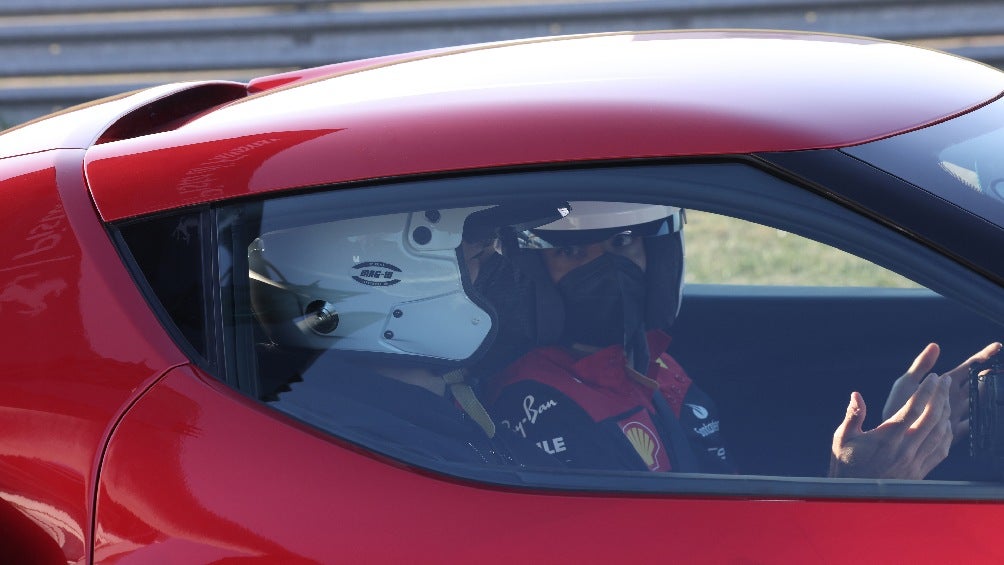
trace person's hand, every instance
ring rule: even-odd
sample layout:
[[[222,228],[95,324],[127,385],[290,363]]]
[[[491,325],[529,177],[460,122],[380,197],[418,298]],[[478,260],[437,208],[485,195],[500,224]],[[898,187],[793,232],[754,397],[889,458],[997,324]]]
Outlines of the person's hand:
[[[864,400],[858,392],[853,392],[844,420],[834,433],[829,477],[922,479],[947,456],[952,443],[951,412],[949,401],[952,376],[947,374],[942,376],[931,374],[919,384],[916,390],[895,414],[871,431],[865,432],[861,429],[867,412]]]
[[[949,393],[949,399],[951,410],[950,418],[954,440],[958,441],[968,436],[969,430],[969,367],[976,362],[986,362],[1001,350],[1001,343],[996,342],[988,345],[954,369],[946,373],[952,378]],[[940,349],[937,344],[931,343],[919,354],[905,374],[900,377],[894,382],[883,411],[883,418],[888,419],[916,392],[925,376],[931,371],[939,357]]]

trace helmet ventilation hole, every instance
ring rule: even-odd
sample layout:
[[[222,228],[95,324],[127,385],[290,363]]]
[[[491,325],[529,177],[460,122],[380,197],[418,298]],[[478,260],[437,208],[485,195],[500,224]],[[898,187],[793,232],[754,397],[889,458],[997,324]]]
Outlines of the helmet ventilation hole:
[[[322,300],[315,300],[308,304],[305,310],[306,322],[312,331],[322,335],[327,335],[334,331],[339,325],[339,317],[333,306],[329,303]]]
[[[424,226],[421,226],[412,231],[412,238],[415,243],[419,245],[426,245],[431,241],[432,237],[432,232],[429,228]]]

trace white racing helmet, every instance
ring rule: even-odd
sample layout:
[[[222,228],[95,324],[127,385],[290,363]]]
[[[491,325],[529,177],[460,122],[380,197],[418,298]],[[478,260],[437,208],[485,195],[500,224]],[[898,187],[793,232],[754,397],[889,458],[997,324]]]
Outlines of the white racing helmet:
[[[435,210],[334,221],[262,233],[248,248],[252,306],[255,314],[273,340],[282,345],[317,350],[329,349],[372,354],[389,354],[452,364],[475,356],[494,329],[489,310],[475,302],[466,290],[470,283],[457,255],[468,215],[485,207]]]

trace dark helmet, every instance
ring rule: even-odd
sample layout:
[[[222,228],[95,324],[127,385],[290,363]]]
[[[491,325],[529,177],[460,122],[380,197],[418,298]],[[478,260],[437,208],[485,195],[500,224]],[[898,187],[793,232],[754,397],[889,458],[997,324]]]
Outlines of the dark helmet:
[[[682,235],[684,210],[672,206],[591,201],[569,203],[569,213],[560,219],[542,226],[518,231],[515,235],[516,263],[535,280],[537,299],[549,300],[551,304],[537,304],[538,321],[546,327],[537,331],[540,336],[559,336],[556,342],[573,342],[602,347],[622,343],[636,368],[643,372],[649,358],[643,335],[646,329],[668,329],[674,322],[680,306],[684,274],[684,255]],[[643,240],[646,260],[644,269],[625,258],[607,254],[570,272],[555,283],[543,267],[540,254],[532,251],[552,248],[565,249],[608,241],[615,247],[639,239]]]

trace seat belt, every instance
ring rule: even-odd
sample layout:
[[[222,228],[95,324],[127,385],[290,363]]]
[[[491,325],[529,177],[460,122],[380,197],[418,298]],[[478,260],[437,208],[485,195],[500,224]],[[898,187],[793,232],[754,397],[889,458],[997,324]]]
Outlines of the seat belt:
[[[462,368],[453,370],[443,375],[443,379],[449,387],[451,393],[464,412],[482,428],[489,438],[493,438],[496,432],[496,427],[487,411],[481,403],[472,389],[465,381],[466,371]]]
[[[676,456],[676,461],[671,461],[674,471],[681,472],[701,472],[700,466],[693,452],[685,431],[677,416],[659,389],[653,392],[653,403],[669,436],[673,452]]]
[[[658,421],[662,423],[661,427],[668,435],[668,443],[667,450],[670,457],[670,463],[674,472],[700,472],[700,466],[693,452],[685,431],[677,416],[660,390],[660,385],[657,381],[634,369],[630,364],[625,364],[625,373],[633,380],[650,390],[652,394],[652,402],[658,417]]]

